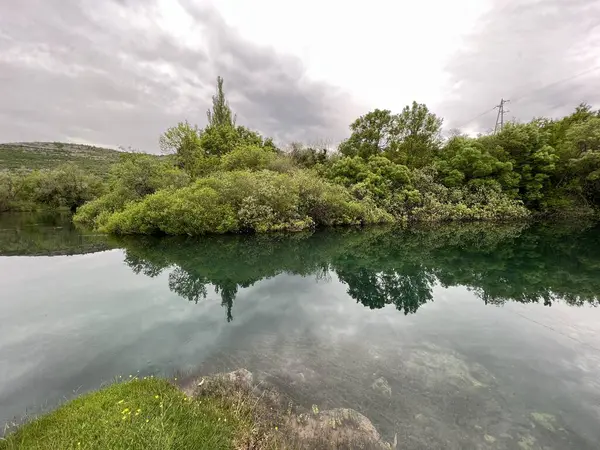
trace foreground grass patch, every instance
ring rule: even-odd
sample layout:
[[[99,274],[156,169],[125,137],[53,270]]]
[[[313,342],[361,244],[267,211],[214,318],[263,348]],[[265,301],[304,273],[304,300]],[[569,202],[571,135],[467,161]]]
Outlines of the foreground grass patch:
[[[154,379],[135,380],[116,384],[102,390],[88,394],[67,403],[53,412],[24,425],[0,442],[0,450],[22,449],[26,450],[59,449],[161,449],[229,449],[235,447],[236,439],[248,433],[253,424],[247,408],[218,397],[207,397],[195,398],[189,397],[166,380]]]

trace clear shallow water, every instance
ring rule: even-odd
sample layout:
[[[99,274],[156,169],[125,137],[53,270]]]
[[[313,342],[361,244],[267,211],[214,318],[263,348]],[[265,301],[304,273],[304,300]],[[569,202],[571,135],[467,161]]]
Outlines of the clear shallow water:
[[[0,215],[0,255],[0,277],[0,423],[57,404],[75,393],[93,389],[119,375],[140,374],[171,375],[177,371],[212,372],[245,367],[273,383],[303,405],[317,404],[319,408],[352,407],[368,416],[388,440],[397,433],[401,448],[597,449],[600,441],[600,310],[596,307],[600,293],[600,229],[591,227],[539,226],[454,226],[427,231],[395,232],[386,229],[328,232],[287,237],[217,237],[201,239],[117,239],[78,233],[62,218]]]

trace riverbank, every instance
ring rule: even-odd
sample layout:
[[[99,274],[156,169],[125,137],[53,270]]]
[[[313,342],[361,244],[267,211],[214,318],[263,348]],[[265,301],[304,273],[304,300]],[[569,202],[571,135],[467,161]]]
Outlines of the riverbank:
[[[354,410],[340,409],[321,411],[314,404],[310,411],[302,411],[275,390],[261,383],[255,384],[252,373],[243,369],[234,372],[207,377],[192,377],[183,381],[159,379],[153,377],[131,378],[67,402],[56,410],[22,425],[0,441],[0,450],[92,449],[96,450],[133,449],[155,450],[178,449],[302,449],[361,448],[390,449],[396,447],[383,441],[369,420]]]

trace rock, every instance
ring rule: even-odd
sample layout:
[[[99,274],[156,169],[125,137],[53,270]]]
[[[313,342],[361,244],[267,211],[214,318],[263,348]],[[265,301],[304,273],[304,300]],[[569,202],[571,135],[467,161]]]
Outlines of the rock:
[[[495,442],[496,442],[496,438],[490,435],[486,434],[484,436],[484,440],[489,443],[492,444]]]
[[[306,379],[306,378],[303,372],[298,372],[300,373],[295,374],[294,378],[294,382],[299,383],[305,383]]]
[[[388,397],[392,397],[392,391],[387,380],[383,377],[379,377],[381,378],[376,379],[371,386],[372,389]]]
[[[550,414],[543,413],[537,412],[532,412],[531,416],[535,422],[545,428],[549,431],[554,432],[556,431],[556,417]]]
[[[228,373],[221,373],[210,376],[194,378],[184,384],[181,388],[186,395],[191,396],[198,396],[210,390],[218,388],[231,388],[245,390],[252,390],[254,378],[252,373],[246,369],[242,368]]]
[[[189,396],[210,395],[214,393],[250,395],[256,399],[260,399],[263,410],[278,415],[276,419],[287,439],[291,439],[293,443],[292,448],[316,450],[321,449],[363,449],[388,450],[396,448],[396,442],[391,445],[382,440],[378,432],[369,419],[355,410],[342,408],[320,411],[314,404],[311,412],[302,414],[292,413],[292,403],[287,404],[286,397],[262,382],[255,385],[253,374],[244,368],[232,372],[203,377],[194,378],[186,382],[181,388]],[[383,377],[376,380],[372,387],[387,396],[391,396],[391,388]],[[273,420],[265,417],[262,419]]]
[[[527,435],[529,436],[523,436],[517,443],[519,447],[523,450],[532,450],[536,444],[536,440],[533,436]]]
[[[225,374],[227,380],[249,389],[251,389],[253,385],[254,378],[252,373],[246,369],[242,368],[232,372]]]
[[[330,409],[316,414],[305,414],[289,417],[288,430],[296,435],[297,441],[303,448],[318,449],[385,449],[390,450],[392,446],[384,442],[375,428],[368,418],[354,410],[345,408]]]

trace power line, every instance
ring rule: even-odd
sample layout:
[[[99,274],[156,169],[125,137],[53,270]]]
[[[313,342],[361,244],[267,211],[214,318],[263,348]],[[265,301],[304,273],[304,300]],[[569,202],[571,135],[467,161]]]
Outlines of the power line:
[[[600,64],[584,71],[563,79],[558,80],[554,82],[544,85],[538,88],[532,90],[528,93],[523,93],[525,94],[519,96],[513,97],[513,104],[523,99],[529,97],[533,93],[541,91],[546,89],[560,84],[564,82],[569,81],[594,71],[600,69]]]
[[[461,128],[469,124],[470,123],[486,114],[487,114],[497,108],[496,107],[495,105],[494,107],[481,113],[464,123],[457,127],[455,128]]]
[[[561,79],[532,90],[519,96],[513,96],[512,103],[518,102],[534,93],[542,91],[546,89],[574,79],[594,71],[600,69],[600,64],[584,71],[563,79]],[[456,127],[457,128],[461,128],[469,124],[479,118],[498,108],[499,112],[496,122],[496,129],[499,123],[502,128],[503,124],[503,114],[501,114],[500,105],[497,105],[492,108],[481,113],[469,120]],[[508,100],[501,101],[501,106],[508,101]],[[502,109],[504,114],[510,111]]]

